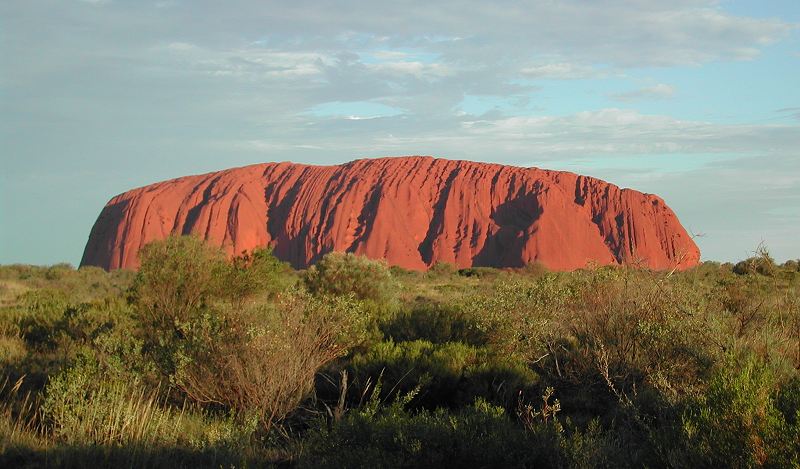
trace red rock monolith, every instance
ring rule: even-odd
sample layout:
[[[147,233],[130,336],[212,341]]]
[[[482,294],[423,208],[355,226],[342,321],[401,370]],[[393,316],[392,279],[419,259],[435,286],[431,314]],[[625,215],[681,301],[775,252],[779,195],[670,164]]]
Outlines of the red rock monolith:
[[[263,246],[272,246],[277,257],[299,268],[310,266],[329,251],[348,251],[409,269],[423,270],[440,261],[462,268],[473,266],[518,267],[536,261],[553,270],[571,270],[593,265],[633,264],[654,269],[688,268],[699,263],[700,252],[673,212],[659,196],[621,188],[600,180],[567,172],[414,156],[358,160],[334,167],[286,163],[266,163],[166,181],[134,189],[110,199],[92,229],[81,263],[110,269],[139,267],[138,251],[147,243],[174,234],[193,234],[222,247],[231,255]]]

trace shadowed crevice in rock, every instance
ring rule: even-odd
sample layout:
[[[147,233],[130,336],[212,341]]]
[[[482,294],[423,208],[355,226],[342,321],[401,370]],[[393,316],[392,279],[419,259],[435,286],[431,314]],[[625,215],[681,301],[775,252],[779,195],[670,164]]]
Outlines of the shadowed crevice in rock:
[[[206,205],[211,203],[214,192],[215,186],[219,180],[219,176],[211,180],[203,190],[203,195],[201,200],[192,208],[188,212],[187,217],[181,229],[181,234],[186,235],[196,232],[196,226],[198,222],[201,211]]]
[[[439,197],[433,208],[433,215],[428,230],[424,239],[419,245],[418,250],[424,263],[430,266],[433,262],[433,244],[437,236],[441,234],[444,221],[444,213],[452,188],[453,182],[459,173],[460,168],[456,166],[449,174],[444,184]]]
[[[372,190],[357,219],[357,229],[353,243],[344,250],[347,252],[357,252],[358,247],[368,239],[375,220],[382,193],[382,184],[377,184]]]
[[[303,244],[297,240],[303,233],[291,233],[284,229],[291,211],[296,202],[296,199],[304,184],[302,175],[294,183],[285,195],[279,199],[278,204],[271,204],[271,197],[265,195],[268,208],[266,216],[267,222],[267,230],[272,240],[273,253],[279,258],[290,262],[294,268],[301,268],[305,265],[299,260],[304,259],[305,251]]]
[[[536,192],[523,193],[512,199],[498,206],[495,211],[490,217],[497,227],[495,232],[487,237],[482,249],[473,259],[473,265],[491,267],[521,267],[525,265],[523,254],[524,249],[530,235],[529,230],[539,218],[543,211],[538,201],[538,196]]]

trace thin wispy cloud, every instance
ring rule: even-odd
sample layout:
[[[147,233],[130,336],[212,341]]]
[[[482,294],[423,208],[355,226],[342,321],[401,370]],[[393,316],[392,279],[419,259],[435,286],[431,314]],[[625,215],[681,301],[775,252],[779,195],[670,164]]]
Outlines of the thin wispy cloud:
[[[611,95],[611,98],[617,101],[635,101],[645,99],[665,99],[673,97],[675,93],[675,87],[665,84],[655,84],[657,85],[637,89],[621,93],[616,93]]]
[[[606,72],[597,69],[591,66],[586,65],[574,64],[566,62],[557,62],[526,66],[518,71],[523,77],[535,79],[576,79],[599,78],[607,76]]]
[[[776,112],[783,115],[787,115],[792,117],[798,120],[800,120],[800,107],[790,107],[786,108],[778,109]]]

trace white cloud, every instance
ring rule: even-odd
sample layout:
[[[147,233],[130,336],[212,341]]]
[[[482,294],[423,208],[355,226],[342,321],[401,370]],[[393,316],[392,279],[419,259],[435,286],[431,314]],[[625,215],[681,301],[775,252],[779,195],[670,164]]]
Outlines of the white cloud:
[[[182,52],[186,52],[195,51],[199,48],[193,44],[188,43],[184,42],[172,42],[163,47],[171,51]]]
[[[223,76],[253,79],[267,79],[271,78],[290,79],[321,74],[323,66],[335,64],[336,59],[328,55],[312,52],[296,52],[254,47],[231,49],[212,49],[185,42],[174,42],[152,49],[156,55],[160,49],[175,54],[168,58],[174,64],[181,64],[188,69],[215,76]]]
[[[367,64],[366,67],[371,70],[382,73],[406,75],[411,75],[418,79],[435,79],[455,74],[455,71],[443,64],[439,63],[428,64],[417,61],[395,61],[393,62],[386,62],[375,64]]]
[[[675,153],[696,154],[716,153],[746,155],[783,154],[796,154],[800,144],[800,125],[728,125],[697,121],[681,120],[666,116],[642,114],[633,110],[609,108],[596,111],[582,112],[562,117],[511,117],[492,120],[466,121],[461,124],[466,134],[475,138],[474,145],[483,146],[479,141],[486,141],[484,149],[499,145],[507,145],[532,154],[547,155],[551,158],[562,156],[570,157],[606,155],[613,156]]]
[[[673,97],[675,93],[675,89],[673,86],[665,84],[655,84],[657,85],[642,88],[626,92],[611,95],[611,98],[618,101],[635,101],[645,99],[664,99]]]
[[[524,67],[519,71],[523,77],[537,79],[575,79],[598,78],[605,76],[605,73],[601,72],[593,67],[590,66],[565,62],[559,62],[555,63],[549,63]]]
[[[772,124],[735,125],[676,119],[668,116],[643,114],[634,110],[609,108],[596,111],[581,112],[566,116],[510,117],[498,116],[476,120],[473,116],[463,115],[458,122],[434,116],[414,116],[400,115],[355,121],[339,117],[304,115],[302,122],[272,123],[264,142],[284,142],[288,146],[281,150],[270,147],[258,148],[264,159],[288,157],[285,150],[301,144],[323,147],[348,159],[356,155],[374,156],[385,155],[423,154],[521,164],[533,161],[544,166],[570,160],[601,161],[610,162],[627,158],[662,158],[668,155],[691,159],[693,154],[704,159],[715,154],[714,161],[756,157],[783,162],[788,168],[781,169],[793,184],[800,178],[800,125]],[[770,179],[764,179],[765,188],[770,186]],[[776,177],[773,181],[777,185],[782,179]],[[305,127],[307,131],[296,131],[300,127]]]
[[[765,19],[734,15],[724,11],[717,0],[685,0],[681,1],[641,0],[634,2],[619,0],[592,1],[566,0],[556,2],[535,0],[523,1],[446,0],[435,2],[416,0],[405,2],[367,2],[355,0],[322,3],[314,0],[298,0],[291,2],[264,2],[256,0],[236,0],[221,3],[208,0],[193,2],[167,2],[171,8],[163,8],[165,1],[150,2],[144,1],[119,7],[118,12],[103,17],[111,28],[120,23],[136,24],[134,32],[120,28],[116,34],[167,35],[206,46],[222,42],[263,41],[274,47],[285,47],[295,50],[394,49],[400,46],[423,48],[442,55],[447,62],[501,62],[507,60],[524,63],[543,55],[566,57],[576,71],[592,64],[607,64],[623,67],[653,65],[697,64],[719,59],[748,59],[757,55],[762,47],[786,36],[796,25],[777,19]],[[533,73],[564,73],[563,64],[544,68]],[[151,18],[153,7],[159,8],[159,18]]]

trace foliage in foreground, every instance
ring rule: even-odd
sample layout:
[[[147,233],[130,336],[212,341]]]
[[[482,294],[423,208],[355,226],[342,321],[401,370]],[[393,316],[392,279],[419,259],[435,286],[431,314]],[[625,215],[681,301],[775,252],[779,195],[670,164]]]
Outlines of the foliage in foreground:
[[[218,251],[191,237],[175,237],[146,247],[139,273],[105,272],[92,268],[0,266],[0,365],[5,376],[0,392],[0,466],[225,467],[279,465],[314,467],[794,467],[800,466],[800,272],[796,261],[777,266],[764,249],[736,266],[707,263],[686,272],[663,273],[621,268],[600,268],[553,274],[539,267],[513,271],[478,268],[460,270],[442,264],[428,273],[408,272],[349,254],[331,253],[305,273],[294,272],[264,249],[229,260]]]

